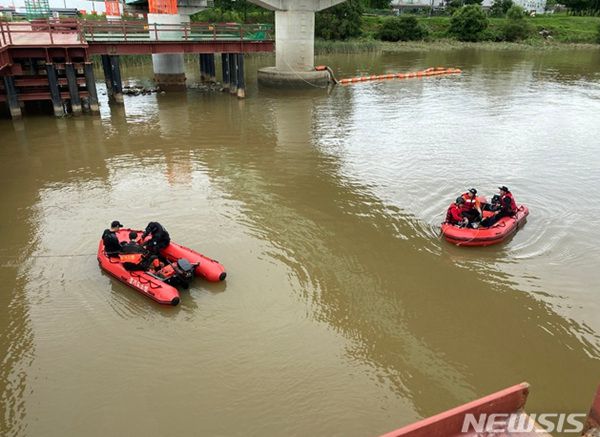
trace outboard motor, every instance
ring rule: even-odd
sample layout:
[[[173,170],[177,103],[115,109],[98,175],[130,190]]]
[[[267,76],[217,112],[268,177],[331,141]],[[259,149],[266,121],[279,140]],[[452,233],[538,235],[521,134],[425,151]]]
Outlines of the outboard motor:
[[[187,289],[190,283],[194,276],[194,267],[186,258],[181,258],[173,265],[176,275],[175,275],[182,286]]]
[[[195,265],[190,263],[187,259],[181,257],[177,262],[173,262],[163,267],[157,274],[167,283],[174,286],[180,285],[184,288],[187,289],[194,276]]]

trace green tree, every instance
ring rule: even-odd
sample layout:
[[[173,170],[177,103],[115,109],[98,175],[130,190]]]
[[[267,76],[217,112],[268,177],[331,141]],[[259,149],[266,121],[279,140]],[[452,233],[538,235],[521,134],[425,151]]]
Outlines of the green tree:
[[[336,6],[317,13],[316,16],[315,30],[316,36],[322,38],[330,40],[343,40],[361,35],[361,24],[364,7],[362,0],[349,0]]]
[[[599,45],[600,43],[600,23],[597,28],[597,32],[596,41]]]
[[[373,9],[386,9],[390,8],[390,6],[391,0],[366,0],[365,4],[368,8]]]
[[[532,29],[526,18],[526,14],[524,9],[518,5],[514,5],[507,11],[506,20],[503,24],[501,29],[502,37],[505,41],[518,41],[526,38],[532,33]]]
[[[545,11],[553,11],[556,6],[558,3],[558,1],[556,0],[547,0],[546,3],[545,7]]]
[[[446,2],[446,9],[450,15],[451,15],[459,9],[464,6],[464,1],[462,0],[450,0]]]
[[[571,12],[577,15],[592,15],[597,14],[600,10],[600,0],[561,0],[560,3],[565,5]]]
[[[490,15],[493,17],[502,17],[506,16],[507,11],[513,6],[513,0],[494,0],[494,1],[490,9]]]
[[[383,23],[377,34],[378,39],[385,41],[397,42],[398,41],[423,40],[428,35],[428,31],[414,16],[404,15],[405,16],[390,18],[386,19]]]
[[[450,23],[449,33],[455,36],[462,41],[476,41],[480,40],[483,33],[487,28],[489,23],[486,15],[480,5],[466,5],[455,12],[452,16]]]

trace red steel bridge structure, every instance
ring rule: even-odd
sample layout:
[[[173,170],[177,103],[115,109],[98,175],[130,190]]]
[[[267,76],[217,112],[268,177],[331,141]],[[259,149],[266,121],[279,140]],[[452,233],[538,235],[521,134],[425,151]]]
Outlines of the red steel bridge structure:
[[[224,87],[229,89],[240,97],[244,97],[244,54],[255,52],[273,52],[274,40],[271,26],[262,24],[242,25],[234,23],[210,24],[206,23],[150,24],[143,21],[90,21],[71,19],[50,19],[27,22],[0,22],[0,105],[5,102],[12,117],[19,118],[26,102],[51,102],[57,117],[69,112],[77,115],[86,110],[93,112],[99,111],[92,58],[95,54],[101,56],[109,96],[116,102],[123,102],[119,60],[119,56],[176,53],[199,54],[201,77],[215,80],[215,53],[221,53]]]

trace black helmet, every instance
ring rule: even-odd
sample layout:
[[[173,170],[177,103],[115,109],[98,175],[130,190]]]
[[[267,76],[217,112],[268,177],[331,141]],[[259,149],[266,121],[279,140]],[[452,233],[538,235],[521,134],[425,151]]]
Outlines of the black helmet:
[[[124,226],[117,220],[116,220],[111,223],[111,228],[122,227]]]
[[[469,191],[470,193],[475,195],[476,193],[477,195],[477,190],[474,188],[473,188],[469,189]]]
[[[456,201],[455,203],[460,204],[464,203],[465,201],[463,197],[458,197],[457,196]]]
[[[137,232],[133,231],[132,230],[129,234],[129,239],[132,240],[136,240],[137,238]]]

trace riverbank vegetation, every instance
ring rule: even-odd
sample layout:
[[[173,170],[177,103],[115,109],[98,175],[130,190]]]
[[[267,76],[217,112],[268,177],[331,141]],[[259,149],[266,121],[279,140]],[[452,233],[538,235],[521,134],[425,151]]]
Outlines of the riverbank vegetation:
[[[547,0],[548,13],[532,16],[509,0],[495,0],[491,8],[484,10],[481,6],[481,0],[450,0],[444,10],[430,11],[426,9],[414,10],[412,14],[393,15],[389,0],[348,0],[341,4],[317,13],[315,33],[318,39],[317,50],[323,52],[350,52],[389,49],[389,43],[412,41],[446,45],[455,43],[518,43],[535,47],[546,46],[555,47],[561,44],[600,44],[600,0],[562,0],[559,2],[570,9],[554,14],[555,0]],[[246,0],[215,0],[215,6],[192,16],[193,21],[220,22],[274,23],[274,14],[250,3]]]

